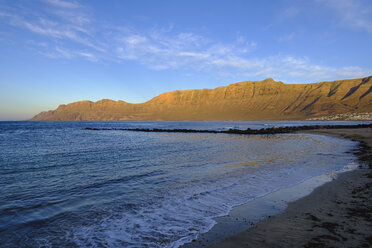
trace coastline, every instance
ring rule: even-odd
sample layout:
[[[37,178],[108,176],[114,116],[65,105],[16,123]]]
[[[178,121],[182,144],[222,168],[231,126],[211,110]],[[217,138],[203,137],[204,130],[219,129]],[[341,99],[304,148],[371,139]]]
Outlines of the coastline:
[[[310,194],[289,204],[283,213],[265,219],[259,222],[251,228],[229,237],[218,243],[208,246],[213,248],[246,247],[361,247],[368,247],[372,245],[372,236],[370,232],[372,220],[372,137],[370,129],[366,128],[354,129],[314,130],[305,132],[335,136],[349,139],[359,142],[359,147],[354,152],[363,168],[341,173],[336,179],[317,188]]]

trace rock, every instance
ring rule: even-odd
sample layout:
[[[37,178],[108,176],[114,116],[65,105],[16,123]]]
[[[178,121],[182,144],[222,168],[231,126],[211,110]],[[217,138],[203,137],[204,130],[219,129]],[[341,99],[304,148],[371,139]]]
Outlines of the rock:
[[[144,103],[133,104],[122,101],[116,101],[105,99],[96,102],[82,101],[60,106],[55,110],[42,112],[31,119],[33,120],[68,121],[79,120],[302,120],[306,119],[319,120],[333,116],[338,120],[352,116],[363,116],[366,112],[371,118],[372,108],[372,75],[371,77],[307,84],[286,84],[269,79],[261,81],[246,81],[212,89],[175,91],[164,93]]]

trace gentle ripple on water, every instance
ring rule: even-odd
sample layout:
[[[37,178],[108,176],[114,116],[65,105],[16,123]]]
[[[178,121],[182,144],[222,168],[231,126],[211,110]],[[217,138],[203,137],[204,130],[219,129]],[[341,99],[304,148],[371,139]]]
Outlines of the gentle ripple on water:
[[[0,122],[0,246],[7,247],[175,247],[196,237],[200,233],[208,231],[215,223],[213,217],[225,215],[232,207],[281,188],[296,184],[314,176],[328,172],[340,170],[354,161],[354,157],[346,152],[354,147],[356,143],[336,138],[306,134],[264,135],[253,136],[217,134],[148,133],[116,131],[87,131],[83,127],[131,128],[135,127],[166,128],[188,128],[221,130],[231,128],[259,128],[271,126],[302,125],[304,122],[275,122],[271,123],[255,122]]]

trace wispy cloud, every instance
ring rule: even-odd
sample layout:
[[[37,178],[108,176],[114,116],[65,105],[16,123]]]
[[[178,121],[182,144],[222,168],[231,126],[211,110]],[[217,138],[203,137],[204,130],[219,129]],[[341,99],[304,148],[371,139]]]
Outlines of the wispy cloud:
[[[360,77],[372,74],[372,70],[369,70],[358,67],[332,67],[325,65],[314,64],[308,57],[297,57],[289,55],[276,55],[265,57],[255,57],[249,52],[257,48],[256,42],[246,40],[239,37],[232,44],[219,44],[200,36],[192,34],[181,34],[174,36],[168,33],[163,33],[159,32],[153,37],[152,33],[148,34],[128,34],[116,44],[117,48],[115,56],[124,60],[133,60],[143,64],[150,68],[157,70],[162,70],[182,68],[191,69],[199,71],[207,71],[215,74],[227,76],[238,75],[242,75],[246,77],[269,77],[292,79],[296,79],[300,78],[304,80],[317,81],[349,77],[349,78]],[[193,42],[183,39],[187,35]],[[293,38],[294,34],[290,34],[287,40]]]
[[[57,46],[52,49],[47,49],[39,50],[38,53],[46,57],[55,59],[62,58],[70,59],[77,58],[81,57],[92,62],[96,62],[99,60],[94,53],[89,52],[87,51],[73,50]]]
[[[287,55],[285,56],[279,55],[269,57],[255,60],[249,65],[251,70],[246,72],[245,75],[253,77],[254,76],[266,77],[270,75],[275,78],[285,78],[296,82],[297,79],[307,80],[311,82],[315,81],[332,80],[336,78],[356,78],[372,74],[372,70],[364,69],[356,66],[340,67],[332,67],[324,65],[314,64],[306,57],[301,58]]]
[[[238,36],[227,43],[223,43],[193,32],[176,32],[173,26],[162,28],[153,28],[139,30],[134,28],[118,26],[109,26],[95,20],[91,15],[89,9],[77,2],[57,0],[43,0],[44,4],[38,9],[29,10],[26,14],[10,8],[0,12],[0,20],[6,20],[11,25],[39,35],[39,40],[25,42],[43,56],[56,59],[60,58],[73,59],[81,58],[94,62],[102,61],[116,63],[127,61],[133,61],[153,70],[172,70],[179,69],[187,71],[206,71],[212,74],[224,76],[240,75],[248,78],[253,77],[268,77],[308,80],[324,80],[348,77],[361,77],[372,73],[372,71],[358,67],[332,67],[311,62],[309,58],[278,54],[264,57],[252,56],[259,46],[253,38]],[[299,14],[299,10],[297,8],[290,8],[283,14],[283,18],[290,18]],[[295,36],[293,32],[278,39],[282,41],[289,41]],[[354,4],[354,10],[346,18],[351,18],[359,8]],[[326,1],[331,7],[337,1]],[[364,28],[364,21],[357,24]],[[343,4],[351,1],[342,0]]]
[[[66,47],[68,42],[74,42],[84,46],[86,46],[99,51],[103,51],[104,49],[100,44],[94,41],[95,30],[91,24],[90,18],[87,9],[78,3],[59,0],[42,0],[45,4],[41,5],[34,9],[29,9],[21,11],[17,8],[7,8],[6,11],[0,11],[0,17],[7,19],[10,25],[16,26],[51,39],[50,42],[66,42]]]
[[[69,1],[57,0],[45,0],[43,1],[51,5],[55,5],[53,6],[69,9],[76,9],[81,8],[81,5],[76,2]]]
[[[348,27],[362,29],[372,33],[372,9],[368,8],[362,1],[358,0],[316,0],[320,3],[332,10],[336,13],[339,19],[339,24],[343,25]]]
[[[291,6],[287,8],[286,8],[280,13],[279,18],[280,19],[282,20],[289,19],[293,18],[300,14],[300,8],[299,8],[295,6]]]
[[[227,59],[230,57],[238,57],[243,55],[254,49],[258,45],[252,41],[247,41],[240,36],[231,44],[223,44],[217,43],[199,35],[192,33],[174,33],[170,31],[151,30],[150,32],[134,33],[130,31],[117,38],[114,44],[115,48],[114,56],[124,60],[135,60],[151,68],[158,70],[182,68],[191,68],[195,70],[200,70],[211,69],[215,61]]]
[[[285,35],[284,35],[278,38],[278,41],[281,42],[286,42],[290,41],[295,37],[295,33],[293,32],[290,33]]]

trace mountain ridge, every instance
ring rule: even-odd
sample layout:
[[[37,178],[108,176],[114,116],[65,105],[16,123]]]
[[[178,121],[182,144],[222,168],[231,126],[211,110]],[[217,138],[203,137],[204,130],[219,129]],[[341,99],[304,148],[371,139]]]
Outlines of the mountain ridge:
[[[367,77],[305,84],[287,84],[270,78],[260,81],[245,81],[210,89],[178,90],[163,93],[143,103],[130,103],[120,100],[116,101],[108,99],[104,99],[94,102],[86,100],[74,102],[66,105],[61,103],[56,110],[43,111],[35,116],[30,120],[70,121],[79,120],[163,120],[167,121],[190,120],[298,120],[321,116],[350,113],[372,112],[372,76]]]

